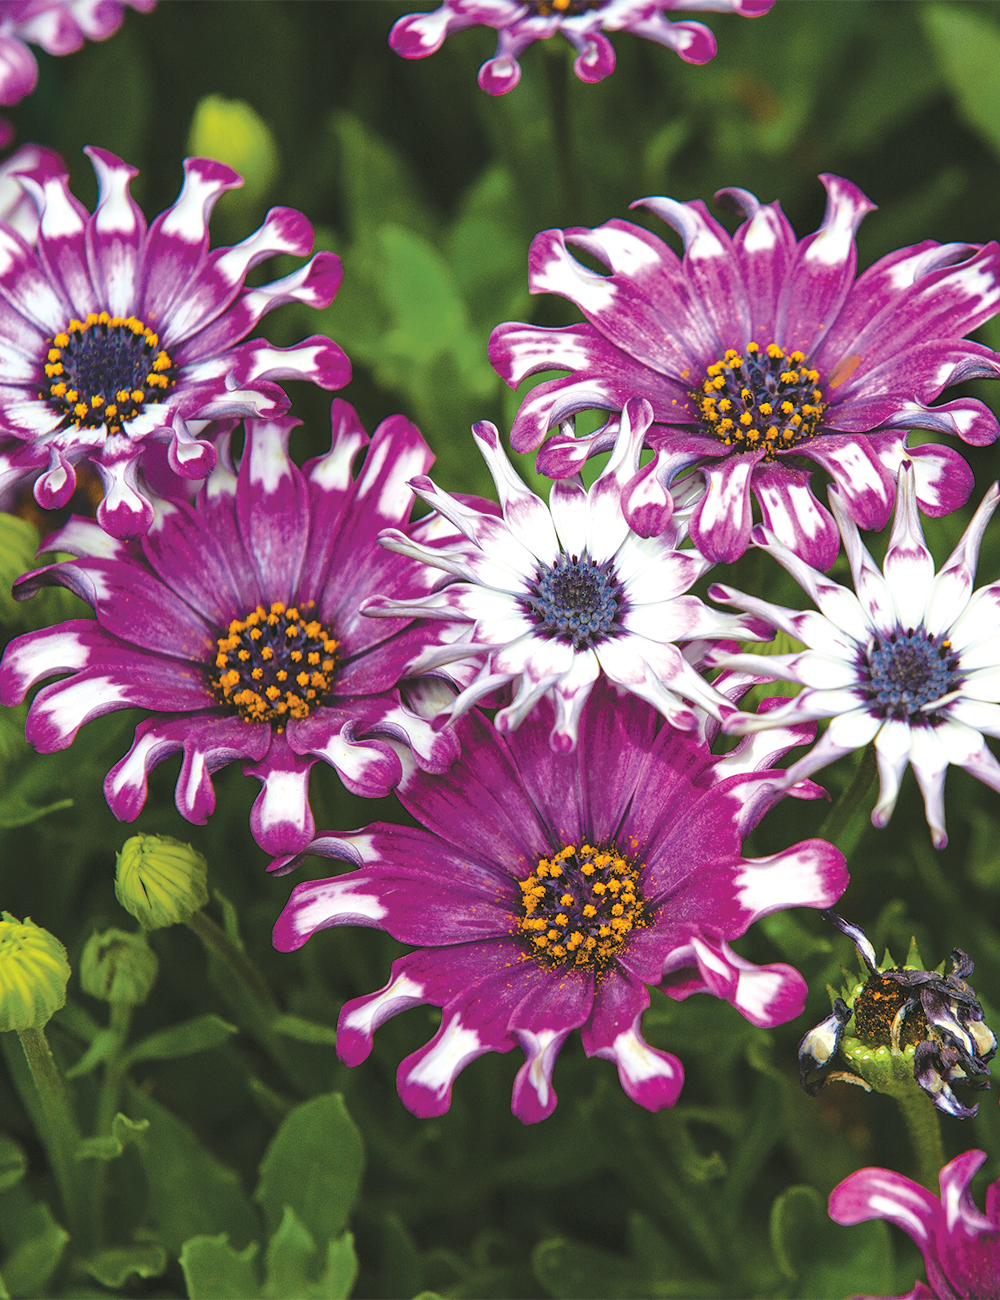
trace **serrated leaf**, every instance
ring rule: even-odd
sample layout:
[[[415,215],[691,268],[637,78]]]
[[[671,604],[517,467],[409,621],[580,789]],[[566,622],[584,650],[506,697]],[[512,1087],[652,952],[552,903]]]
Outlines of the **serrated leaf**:
[[[260,1180],[255,1196],[273,1233],[280,1225],[288,1205],[320,1246],[342,1233],[360,1185],[364,1159],[360,1135],[348,1113],[340,1093],[328,1093],[311,1099],[297,1106],[284,1121],[269,1146],[260,1168]]]
[[[238,1032],[238,1028],[212,1013],[207,1013],[153,1034],[137,1042],[127,1053],[126,1061],[130,1065],[136,1061],[173,1059],[212,1049],[221,1045]]]
[[[6,1135],[0,1134],[0,1192],[6,1191],[19,1183],[27,1170],[27,1160],[20,1146]]]
[[[148,1213],[160,1241],[171,1253],[179,1253],[185,1241],[195,1236],[227,1233],[240,1249],[258,1235],[256,1215],[236,1173],[222,1164],[205,1148],[187,1124],[136,1088],[129,1087],[128,1107],[138,1118],[149,1120],[150,1126],[136,1147],[146,1178],[148,1193]]]
[[[337,1039],[336,1030],[329,1026],[324,1026],[297,1016],[282,1014],[273,1019],[271,1027],[274,1031],[285,1036],[307,1043],[334,1046]]]
[[[134,1121],[119,1112],[114,1117],[111,1134],[95,1136],[81,1140],[77,1148],[75,1156],[76,1160],[96,1159],[105,1161],[114,1159],[121,1155],[126,1145],[137,1140],[149,1127],[149,1121],[145,1119]]]
[[[114,1289],[122,1287],[130,1276],[134,1274],[142,1278],[159,1277],[166,1268],[168,1258],[166,1252],[161,1246],[149,1244],[107,1249],[88,1260],[82,1262],[82,1268],[104,1286]]]
[[[921,12],[925,31],[937,55],[945,79],[965,120],[996,152],[1000,154],[1000,77],[996,74],[1000,64],[1000,27],[982,13],[963,6],[937,3],[925,6]]]
[[[194,1237],[185,1242],[180,1252],[179,1260],[185,1279],[189,1300],[232,1300],[236,1296],[242,1300],[255,1300],[261,1293],[253,1261],[259,1249],[258,1242],[252,1242],[240,1253],[230,1246],[226,1233],[215,1237],[203,1236]]]

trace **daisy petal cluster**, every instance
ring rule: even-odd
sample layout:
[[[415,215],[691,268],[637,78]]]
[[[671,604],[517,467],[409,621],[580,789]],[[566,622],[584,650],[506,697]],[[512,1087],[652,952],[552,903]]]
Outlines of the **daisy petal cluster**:
[[[533,43],[560,34],[575,49],[574,72],[582,82],[598,83],[615,70],[615,51],[604,31],[627,31],[672,50],[688,63],[703,64],[715,57],[716,43],[712,33],[702,22],[669,20],[666,13],[710,11],[735,13],[750,17],[768,13],[775,0],[447,0],[436,10],[403,16],[393,25],[388,42],[395,52],[409,59],[424,58],[437,51],[450,34],[474,26],[487,26],[498,30],[497,52],[478,70],[479,87],[493,96],[512,90],[520,80],[519,56]]]
[[[0,702],[14,705],[36,683],[57,674],[68,674],[35,694],[28,714],[26,737],[41,753],[67,748],[84,722],[117,709],[146,710],[130,752],[107,774],[104,794],[119,820],[134,821],[145,803],[148,771],[173,754],[184,753],[174,797],[182,816],[201,825],[215,808],[211,774],[236,759],[263,784],[250,819],[257,842],[270,853],[294,852],[310,841],[315,828],[308,800],[309,773],[318,760],[334,767],[349,790],[372,798],[386,795],[402,774],[400,751],[411,749],[417,763],[440,772],[457,756],[454,734],[437,732],[401,699],[398,684],[430,634],[399,619],[381,622],[361,617],[361,604],[376,589],[415,601],[428,590],[428,568],[377,546],[378,531],[391,524],[429,545],[442,532],[436,519],[406,524],[414,500],[405,480],[429,467],[433,457],[418,430],[400,415],[387,419],[374,432],[362,470],[354,477],[352,464],[369,440],[352,407],[336,400],[330,451],[298,468],[286,452],[293,418],[246,422],[246,447],[236,472],[221,439],[218,463],[193,504],[181,499],[159,501],[154,523],[142,539],[111,539],[95,522],[76,517],[44,546],[80,557],[42,568],[20,579],[14,593],[23,600],[45,585],[64,585],[92,606],[98,618],[74,620],[12,640],[0,665]]]
[[[290,403],[277,381],[300,378],[334,390],[350,379],[350,363],[335,342],[318,335],[281,349],[262,339],[243,341],[269,310],[292,301],[323,308],[333,299],[342,276],[339,258],[323,251],[288,276],[251,289],[243,284],[250,269],[277,254],[307,255],[313,246],[313,228],[302,214],[290,208],[272,208],[260,229],[232,248],[209,249],[208,218],[221,193],[243,182],[233,170],[209,159],[187,159],[180,197],[149,226],[128,191],[136,170],[102,149],[87,149],[97,175],[100,198],[92,215],[71,195],[66,174],[21,173],[19,180],[37,208],[39,224],[34,245],[11,228],[0,226],[4,296],[0,319],[0,494],[32,482],[37,503],[48,510],[66,504],[76,487],[75,464],[87,460],[98,472],[105,488],[97,519],[105,530],[117,538],[137,537],[152,523],[153,505],[136,478],[146,451],[155,444],[166,447],[170,472],[186,480],[204,479],[215,463],[214,437],[226,419],[280,416]]]
[[[380,539],[387,547],[445,571],[455,578],[418,603],[376,598],[366,604],[366,613],[455,620],[468,625],[468,636],[429,650],[414,664],[414,672],[428,672],[472,655],[482,656],[478,673],[438,719],[455,718],[497,689],[514,684],[513,698],[495,718],[499,730],[515,729],[543,696],[555,702],[551,744],[558,749],[574,747],[580,712],[599,675],[652,702],[677,728],[692,729],[698,720],[691,702],[718,719],[736,713],[730,702],[703,679],[675,643],[730,638],[769,639],[770,625],[720,614],[686,593],[710,565],[696,550],[677,550],[678,528],[644,540],[630,529],[621,510],[621,492],[636,468],[651,414],[649,404],[638,400],[626,406],[612,457],[589,491],[576,476],[553,486],[548,507],[523,484],[503,452],[494,425],[479,423],[473,432],[492,474],[500,498],[502,519],[454,498],[426,478],[413,480],[414,491],[463,535],[459,547],[428,549],[406,535],[387,532]]]
[[[581,311],[585,323],[556,329],[507,322],[493,332],[489,353],[496,370],[513,388],[538,371],[567,370],[568,376],[540,383],[527,395],[514,421],[510,441],[518,453],[541,447],[549,432],[580,410],[595,408],[614,413],[606,428],[584,439],[562,430],[541,448],[537,468],[551,477],[563,477],[613,441],[616,415],[632,395],[650,400],[656,421],[646,438],[656,457],[631,480],[622,503],[637,532],[664,525],[671,509],[668,488],[681,473],[697,471],[707,490],[690,518],[690,537],[709,560],[731,562],[746,551],[753,521],[752,497],[776,538],[814,568],[828,569],[840,548],[836,524],[809,487],[816,466],[834,478],[846,513],[862,528],[882,529],[891,514],[898,468],[905,456],[913,462],[920,508],[935,517],[965,504],[973,484],[971,470],[953,449],[932,443],[906,448],[909,430],[955,435],[977,447],[997,438],[997,419],[982,402],[964,397],[933,405],[947,386],[1000,373],[996,353],[964,337],[1000,311],[1000,247],[924,241],[885,256],[856,279],[856,228],[874,205],[851,182],[826,174],[827,210],[819,230],[799,241],[777,203],[762,204],[746,190],[722,190],[715,198],[746,218],[733,236],[698,203],[656,197],[637,201],[676,229],[684,241],[683,260],[660,239],[634,224],[615,219],[596,229],[547,230],[533,240],[529,262],[530,291],[563,295]],[[574,246],[608,269],[593,272],[572,254]],[[661,502],[660,519],[643,508],[650,495]]]
[[[771,656],[721,656],[729,666],[798,683],[804,687],[790,702],[767,713],[730,719],[726,726],[736,734],[798,720],[830,718],[830,725],[813,749],[789,768],[788,780],[797,781],[847,753],[874,742],[881,788],[871,821],[883,828],[893,812],[905,768],[911,764],[923,794],[927,819],[935,846],[945,847],[944,780],[949,763],[961,766],[993,789],[1000,790],[1000,766],[983,738],[1000,735],[1000,637],[997,633],[1000,581],[972,590],[982,535],[1000,500],[1000,488],[994,483],[949,559],[938,573],[924,541],[917,508],[916,470],[908,460],[900,468],[896,514],[882,572],[877,569],[836,489],[829,493],[854,578],[854,593],[812,568],[765,529],[755,529],[754,543],[780,563],[813,599],[819,612],[792,610],[718,584],[710,588],[711,597],[768,620],[806,646],[802,652]]]
[[[601,682],[581,710],[579,744],[573,752],[555,753],[547,742],[555,711],[547,701],[512,735],[500,735],[477,710],[457,725],[463,755],[447,774],[431,778],[411,764],[396,793],[418,827],[377,824],[350,835],[321,835],[305,851],[350,864],[344,875],[297,885],[275,926],[274,943],[282,952],[298,948],[320,929],[347,924],[375,926],[416,949],[395,962],[385,988],[346,1003],[340,1017],[336,1049],[346,1064],[357,1065],[370,1053],[373,1033],[388,1018],[421,1003],[443,1008],[442,1026],[431,1041],[401,1063],[396,1080],[402,1101],[420,1117],[447,1111],[453,1082],[464,1067],[483,1054],[520,1048],[526,1057],[514,1084],[512,1111],[526,1123],[544,1119],[557,1105],[552,1070],[569,1033],[579,1028],[585,1053],[614,1062],[626,1094],[651,1111],[674,1104],[684,1081],[679,1059],[646,1043],[639,1025],[653,986],[680,1000],[700,991],[725,999],[754,1025],[778,1025],[800,1013],[807,988],[800,975],[786,964],[755,966],[729,947],[758,917],[791,906],[828,907],[848,883],[843,856],[824,840],[808,840],[760,860],[741,856],[741,840],[782,793],[783,773],[769,762],[803,735],[787,732],[764,753],[754,740],[721,759],[702,742],[668,725],[649,704]],[[272,870],[291,871],[302,858],[278,859]],[[808,797],[821,793],[813,786],[793,792]]]
[[[917,1280],[913,1290],[898,1300],[1000,1300],[1000,1179],[986,1189],[986,1213],[980,1211],[971,1197],[970,1182],[988,1157],[982,1150],[968,1150],[940,1170],[940,1198],[908,1178],[886,1168],[868,1167],[851,1174],[831,1191],[828,1214],[839,1224],[852,1225],[872,1219],[883,1219],[898,1226],[914,1240],[924,1258],[928,1286]]]

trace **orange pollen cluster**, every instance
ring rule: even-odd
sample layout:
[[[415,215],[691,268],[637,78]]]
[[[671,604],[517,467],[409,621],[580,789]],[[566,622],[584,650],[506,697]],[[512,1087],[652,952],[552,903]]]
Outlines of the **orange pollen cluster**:
[[[49,391],[37,393],[40,400],[47,400],[75,426],[95,428],[106,424],[109,434],[121,432],[123,425],[137,416],[147,400],[159,401],[177,381],[178,366],[160,345],[158,335],[135,316],[124,318],[104,312],[89,314],[85,320],[72,319],[66,329],[48,340],[44,369]]]
[[[245,721],[275,723],[280,732],[289,718],[301,719],[325,702],[331,688],[339,644],[319,621],[305,619],[298,609],[276,601],[267,609],[260,605],[243,619],[230,622],[226,635],[219,638],[215,666],[219,676],[210,676],[210,684],[220,703],[231,706]],[[311,609],[316,602],[310,601],[306,609]]]
[[[530,941],[530,953],[550,966],[595,967],[600,974],[622,947],[629,932],[647,923],[638,879],[644,868],[623,858],[613,846],[604,849],[585,844],[567,846],[550,859],[542,858],[530,876],[520,883],[524,913],[516,929]]]
[[[763,450],[768,460],[818,432],[825,409],[818,371],[808,366],[803,353],[796,351],[787,354],[773,342],[763,350],[755,343],[750,343],[743,355],[732,349],[727,350],[722,359],[707,368],[704,381],[691,395],[706,429],[726,445],[741,451]]]

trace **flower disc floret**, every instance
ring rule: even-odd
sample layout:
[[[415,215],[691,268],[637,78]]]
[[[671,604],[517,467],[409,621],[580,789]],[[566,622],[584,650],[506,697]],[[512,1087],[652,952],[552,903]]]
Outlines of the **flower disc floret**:
[[[88,314],[84,321],[73,319],[64,330],[48,340],[44,369],[50,403],[75,428],[98,428],[105,424],[109,433],[120,433],[124,424],[138,416],[148,396],[158,401],[177,382],[177,367],[168,353],[159,346],[159,336],[135,317],[123,318],[104,312]]]
[[[327,702],[336,665],[337,642],[319,620],[304,617],[297,608],[276,600],[266,609],[260,604],[243,619],[232,619],[225,635],[219,638],[215,666],[219,675],[209,678],[220,703],[231,706],[246,722],[270,722],[282,728],[287,718],[301,719]],[[306,614],[316,605],[309,601]]]
[[[774,460],[779,449],[788,449],[818,432],[825,407],[818,371],[807,364],[803,353],[797,351],[787,354],[774,342],[763,349],[751,341],[742,355],[733,349],[727,350],[723,358],[707,368],[701,388],[690,395],[700,411],[706,432],[716,437],[725,445],[741,450],[764,450],[764,460]]]
[[[640,879],[644,866],[632,864],[612,846],[602,849],[585,843],[566,846],[551,858],[541,858],[534,872],[520,884],[524,913],[517,930],[529,940],[529,952],[548,966],[572,965],[578,967],[593,966],[600,975],[625,943],[629,932],[646,924]]]
[[[950,640],[941,635],[931,637],[924,628],[913,630],[898,629],[887,636],[874,636],[865,653],[868,680],[867,691],[873,710],[884,718],[893,718],[904,721],[934,721],[937,710],[931,707],[962,685],[963,677],[958,671],[959,659]]]
[[[587,557],[559,555],[552,565],[539,564],[537,575],[524,599],[524,605],[542,631],[571,644],[578,650],[591,647],[608,637],[620,623],[620,610],[623,600],[623,590],[610,559],[599,564]]]

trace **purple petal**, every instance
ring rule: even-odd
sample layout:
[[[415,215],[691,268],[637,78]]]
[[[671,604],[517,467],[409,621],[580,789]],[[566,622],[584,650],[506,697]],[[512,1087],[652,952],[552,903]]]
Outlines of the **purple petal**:
[[[582,1029],[583,1046],[588,1056],[596,1056],[615,1062],[622,1088],[630,1098],[650,1111],[671,1107],[676,1103],[683,1085],[684,1073],[682,1064],[676,1057],[649,1046],[642,1037],[639,1026],[642,1013],[650,1003],[648,990],[626,973],[613,970],[604,977],[597,988],[592,1016]]]
[[[315,825],[308,799],[309,774],[316,760],[294,754],[283,735],[273,732],[269,750],[265,757],[254,763],[243,763],[244,774],[256,777],[263,785],[251,811],[251,829],[256,841],[264,851],[274,856],[298,852],[306,847],[315,834]]]

